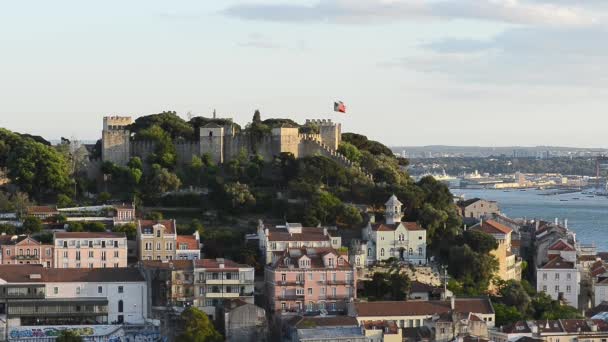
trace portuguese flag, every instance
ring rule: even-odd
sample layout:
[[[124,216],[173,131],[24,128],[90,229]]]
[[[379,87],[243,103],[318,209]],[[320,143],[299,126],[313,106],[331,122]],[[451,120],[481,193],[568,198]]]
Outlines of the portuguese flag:
[[[334,102],[334,110],[335,112],[346,113],[346,108],[343,102],[341,101],[336,101],[338,102]]]

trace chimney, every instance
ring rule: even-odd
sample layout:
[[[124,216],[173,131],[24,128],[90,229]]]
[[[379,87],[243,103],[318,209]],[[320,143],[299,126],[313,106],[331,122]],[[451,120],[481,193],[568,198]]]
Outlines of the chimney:
[[[450,296],[451,310],[454,311],[455,309],[455,297],[454,294],[451,298]]]
[[[559,225],[559,219],[556,217],[554,221],[554,222],[556,226]]]
[[[540,226],[540,221],[535,219],[535,231],[538,231]]]
[[[564,227],[567,228],[568,228],[568,219],[566,219],[568,218],[564,219]]]

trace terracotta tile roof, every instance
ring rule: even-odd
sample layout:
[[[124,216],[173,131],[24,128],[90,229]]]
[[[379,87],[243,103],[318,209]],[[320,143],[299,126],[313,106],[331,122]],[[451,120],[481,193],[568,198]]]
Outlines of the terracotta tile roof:
[[[136,268],[83,268],[77,269],[61,268],[57,269],[51,268],[45,268],[40,265],[29,265],[0,265],[0,279],[10,283],[32,283],[55,282],[135,282],[144,281],[144,278]],[[39,275],[39,277],[30,277],[30,275]]]
[[[49,214],[58,213],[58,211],[56,207],[46,206],[30,206],[28,207],[27,208],[27,213],[30,214],[40,214],[45,213]]]
[[[181,249],[180,245],[186,244],[188,250],[199,250],[200,248],[199,243],[193,235],[177,235],[176,241],[177,249],[177,251]]]
[[[558,256],[553,259],[549,261],[544,265],[539,268],[543,269],[575,269],[575,266],[573,262],[569,262]]]
[[[355,317],[343,316],[337,316],[333,317],[303,317],[295,324],[296,328],[301,329],[308,329],[318,327],[344,327],[359,326],[357,319]]]
[[[270,228],[268,234],[268,240],[271,241],[330,241],[330,236],[324,234],[323,228],[309,227],[302,227],[301,233],[289,233],[288,229],[280,228]]]
[[[575,251],[574,247],[573,247],[562,239],[561,239],[557,241],[548,248],[549,250],[564,251]]]
[[[402,223],[408,231],[414,231],[425,230],[416,222],[402,222]]]
[[[381,223],[371,224],[372,230],[377,231],[393,231],[397,229],[398,225],[399,224],[389,224]]]
[[[148,228],[150,229],[154,226],[158,224],[160,224],[164,226],[165,227],[165,231],[163,231],[167,234],[175,234],[176,230],[175,225],[175,221],[173,220],[161,220],[157,221],[153,220],[138,220],[138,229],[143,230]]]
[[[98,238],[102,238],[115,239],[126,238],[125,232],[65,232],[54,232],[54,238],[65,239],[75,239]]]
[[[324,264],[322,257],[330,253],[334,254],[337,258],[334,265],[335,265],[332,269],[342,270],[340,269],[352,269],[347,256],[340,255],[337,251],[329,247],[305,247],[301,248],[290,248],[283,252],[281,256],[276,259],[272,266],[274,269],[292,269],[290,268],[299,269],[299,260],[304,257],[309,258],[310,260],[310,268],[315,269],[323,269],[327,268]],[[290,259],[289,264],[286,263],[286,259]],[[340,266],[339,260],[343,260]]]
[[[227,269],[232,270],[242,268],[253,268],[251,266],[240,264],[228,259],[223,259],[220,258],[216,259],[206,259],[194,260],[196,268],[204,268],[210,270],[223,270]],[[224,268],[219,268],[222,263],[224,264]]]
[[[512,323],[502,327],[502,331],[503,333],[512,334],[527,333],[531,333],[532,331],[528,325],[525,321],[518,321],[513,323]]]
[[[399,223],[392,224],[380,223],[371,224],[372,230],[377,231],[394,231],[398,228],[401,223],[407,231],[414,231],[425,230],[420,226],[419,226],[417,222],[401,222]]]
[[[142,263],[143,267],[149,269],[164,269],[168,270],[172,269],[177,270],[184,270],[193,269],[193,265],[194,265],[192,260],[172,260],[168,261],[154,260],[143,260]]]
[[[493,220],[485,220],[480,224],[470,228],[473,230],[476,230],[484,232],[488,234],[508,234],[512,232],[512,229],[505,225]]]
[[[451,308],[450,301],[393,301],[391,302],[367,302],[355,303],[355,307],[358,317],[372,317],[379,316],[383,317],[400,316],[426,316],[450,312]],[[494,310],[488,298],[456,298],[455,303],[456,311],[462,313],[493,314]]]

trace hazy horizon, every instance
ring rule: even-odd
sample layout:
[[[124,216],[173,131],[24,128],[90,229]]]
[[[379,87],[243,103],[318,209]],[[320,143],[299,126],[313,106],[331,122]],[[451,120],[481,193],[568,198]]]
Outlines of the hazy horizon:
[[[0,42],[4,48],[0,69],[0,127],[53,139],[74,136],[83,141],[100,138],[103,115],[146,115],[174,109],[185,119],[187,114],[210,116],[215,108],[219,117],[230,117],[240,124],[248,123],[255,109],[260,109],[263,118],[282,117],[301,122],[308,118],[329,118],[342,123],[343,131],[364,134],[387,145],[518,146],[541,145],[606,148],[604,128],[608,126],[604,112],[608,99],[608,48],[602,42],[607,31],[608,2],[594,0],[575,4],[562,0],[277,0],[173,1],[150,0],[87,2],[61,0],[6,3],[0,12]],[[334,99],[346,102],[347,114],[336,114],[331,110]]]

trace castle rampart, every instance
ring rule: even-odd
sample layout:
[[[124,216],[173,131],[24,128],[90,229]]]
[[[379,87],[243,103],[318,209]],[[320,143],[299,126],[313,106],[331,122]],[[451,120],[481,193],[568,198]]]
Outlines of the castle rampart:
[[[341,125],[330,120],[306,120],[306,125],[314,125],[319,127],[319,134],[310,133],[306,134],[300,133],[298,127],[277,127],[272,129],[270,136],[264,136],[253,141],[252,137],[245,133],[237,133],[232,125],[221,126],[213,123],[200,127],[198,141],[178,140],[174,141],[178,164],[183,165],[189,164],[193,156],[201,156],[208,153],[216,163],[223,163],[232,159],[244,150],[248,154],[258,153],[266,160],[270,160],[281,153],[292,153],[296,158],[300,158],[319,154],[330,158],[347,167],[357,167],[337,151],[339,145],[341,141]],[[127,126],[133,123],[131,117],[118,116],[104,117],[102,139],[102,160],[114,162],[119,165],[126,165],[131,157],[138,156],[145,162],[155,151],[156,145],[153,141],[132,140]]]

